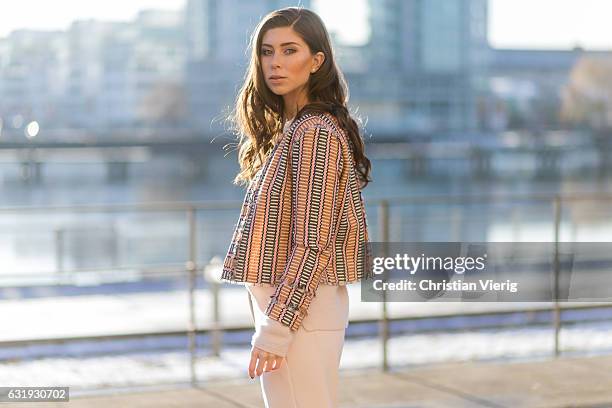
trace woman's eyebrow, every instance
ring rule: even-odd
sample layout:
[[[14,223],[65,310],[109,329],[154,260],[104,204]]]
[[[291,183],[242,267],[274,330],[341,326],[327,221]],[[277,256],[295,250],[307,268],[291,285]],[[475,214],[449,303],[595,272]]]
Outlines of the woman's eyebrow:
[[[301,46],[298,43],[294,42],[285,42],[287,43],[283,43],[280,45],[281,47],[284,46],[294,44],[298,46]],[[273,48],[273,46],[269,44],[264,43],[264,44],[261,45],[264,46],[268,46]]]

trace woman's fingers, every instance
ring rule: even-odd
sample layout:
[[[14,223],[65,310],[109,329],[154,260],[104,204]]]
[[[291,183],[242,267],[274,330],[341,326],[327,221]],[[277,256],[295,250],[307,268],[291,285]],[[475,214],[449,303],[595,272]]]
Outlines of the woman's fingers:
[[[273,371],[275,369],[274,367],[276,363],[276,358],[273,356],[272,356],[267,360],[265,372],[266,371],[267,372]]]
[[[258,359],[256,372],[259,377],[262,374],[264,370],[264,367],[269,357],[269,353],[268,353],[264,351],[260,351],[258,355]]]
[[[254,348],[251,351],[251,356],[248,371],[250,378],[254,378],[255,374],[254,373],[258,357],[258,349]]]
[[[274,365],[275,366],[277,360],[277,356],[273,354],[269,354],[269,355],[266,362],[265,372],[269,372],[274,370],[275,369]]]
[[[274,365],[272,369],[272,370],[276,370],[280,368],[284,359],[283,357],[279,356],[275,356],[274,360],[273,358],[273,363]]]
[[[269,368],[265,371],[273,371],[278,370],[281,366],[284,359],[285,358],[277,355],[272,355],[272,358],[270,358],[267,368]]]
[[[254,346],[251,352],[251,357],[248,370],[250,378],[254,378],[255,375],[262,375],[263,372],[269,372],[278,369],[281,365],[284,358],[275,354],[267,352]]]

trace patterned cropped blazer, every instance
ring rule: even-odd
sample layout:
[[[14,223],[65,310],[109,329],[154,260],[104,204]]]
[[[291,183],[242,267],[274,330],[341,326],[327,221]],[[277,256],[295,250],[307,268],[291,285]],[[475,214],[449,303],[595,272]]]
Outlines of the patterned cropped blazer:
[[[344,285],[372,276],[371,248],[363,199],[353,160],[352,149],[345,131],[340,128],[335,117],[328,113],[307,114],[298,117],[283,134],[249,184],[227,254],[223,264],[222,280],[233,283],[247,282],[267,286],[277,286],[265,314],[294,330],[298,329],[319,284]]]

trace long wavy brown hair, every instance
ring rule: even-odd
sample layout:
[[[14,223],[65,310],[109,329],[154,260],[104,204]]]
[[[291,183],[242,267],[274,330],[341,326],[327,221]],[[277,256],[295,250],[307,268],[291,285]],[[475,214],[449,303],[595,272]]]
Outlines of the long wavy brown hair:
[[[283,97],[272,92],[266,85],[260,61],[260,51],[263,37],[268,30],[280,27],[291,27],[305,41],[312,55],[320,51],[326,55],[324,61],[317,71],[311,75],[307,84],[308,103],[297,112],[295,120],[307,113],[317,113],[328,112],[334,115],[347,134],[352,148],[354,162],[362,189],[371,181],[370,176],[371,163],[364,153],[365,147],[357,123],[351,116],[347,108],[348,96],[348,87],[341,71],[336,64],[328,32],[321,18],[311,10],[301,7],[287,7],[272,12],[265,16],[255,29],[250,39],[251,56],[244,82],[237,97],[233,111],[228,118],[235,134],[239,135],[238,156],[240,171],[232,182],[237,185],[248,184],[265,161],[273,145],[274,136],[281,132],[285,123],[285,109]]]

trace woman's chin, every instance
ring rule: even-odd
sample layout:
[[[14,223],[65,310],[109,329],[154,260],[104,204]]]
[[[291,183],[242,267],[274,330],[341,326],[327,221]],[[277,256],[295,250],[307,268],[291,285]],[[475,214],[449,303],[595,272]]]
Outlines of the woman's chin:
[[[281,95],[286,93],[285,88],[279,85],[274,84],[270,86],[269,85],[270,90],[274,93],[280,96]]]

